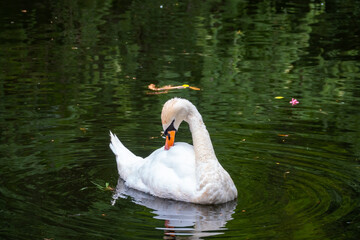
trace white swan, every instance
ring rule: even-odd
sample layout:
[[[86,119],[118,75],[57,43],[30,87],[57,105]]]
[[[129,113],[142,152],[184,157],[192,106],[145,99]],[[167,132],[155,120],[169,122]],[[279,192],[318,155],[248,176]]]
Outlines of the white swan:
[[[174,98],[167,101],[163,107],[161,117],[163,127],[166,138],[165,148],[161,147],[155,151],[145,159],[140,157],[136,156],[123,145],[116,136],[110,132],[111,140],[110,147],[116,156],[118,171],[121,178],[125,180],[125,184],[129,187],[163,198],[167,198],[182,201],[203,204],[217,204],[226,202],[237,198],[237,190],[229,174],[223,168],[217,160],[211,141],[209,134],[200,114],[194,105],[186,99]],[[186,143],[179,142],[174,144],[175,134],[183,120],[189,124],[194,146]]]

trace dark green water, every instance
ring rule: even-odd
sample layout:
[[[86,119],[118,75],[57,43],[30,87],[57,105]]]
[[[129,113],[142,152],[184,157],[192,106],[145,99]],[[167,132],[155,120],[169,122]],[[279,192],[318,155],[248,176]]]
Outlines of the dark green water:
[[[147,1],[13,1],[0,3],[0,239],[197,239],[202,238],[231,239],[360,239],[360,3],[355,1]],[[174,96],[187,98],[197,106],[209,130],[217,156],[234,180],[239,192],[237,201],[218,206],[200,206],[159,199],[125,188],[118,178],[115,159],[109,148],[109,130],[113,131],[136,154],[144,157],[165,144],[161,136],[160,112],[164,102]],[[158,86],[188,84],[202,89],[198,91],[189,89],[173,90],[163,94],[155,94],[146,87],[152,83]],[[191,134],[184,123],[176,137],[178,141],[191,142]],[[295,97],[300,103],[294,107],[288,102]],[[104,191],[107,183],[117,191]]]

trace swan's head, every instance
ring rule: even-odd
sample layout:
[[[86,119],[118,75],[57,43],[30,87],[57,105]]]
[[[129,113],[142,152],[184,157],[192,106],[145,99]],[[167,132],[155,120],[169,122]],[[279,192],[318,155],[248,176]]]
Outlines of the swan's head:
[[[165,103],[163,107],[161,116],[162,124],[164,130],[164,134],[166,138],[165,149],[168,150],[174,143],[175,138],[175,134],[177,131],[182,121],[186,121],[192,107],[194,107],[192,103],[185,99],[177,98],[172,98]]]

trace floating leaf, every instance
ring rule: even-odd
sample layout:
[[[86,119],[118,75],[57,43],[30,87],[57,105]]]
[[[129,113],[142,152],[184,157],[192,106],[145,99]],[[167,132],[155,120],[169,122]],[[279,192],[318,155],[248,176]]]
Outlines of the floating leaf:
[[[103,191],[114,191],[114,188],[110,187],[109,184],[110,183],[105,183],[105,187],[104,187],[99,184],[92,181],[90,182],[92,183],[99,189]]]
[[[285,97],[281,96],[276,96],[275,99],[283,99]]]
[[[106,186],[104,190],[114,191],[114,188],[110,187],[108,182],[107,184],[106,182]]]
[[[146,93],[150,95],[151,93],[152,95],[165,94],[169,92],[167,91],[158,91],[154,92],[150,92]]]
[[[290,135],[286,134],[278,134],[278,136],[284,137],[288,137]]]
[[[189,86],[190,89],[199,91],[200,89],[200,88]]]
[[[187,84],[182,85],[178,86],[167,85],[162,87],[156,87],[155,84],[150,84],[148,87],[148,89],[155,91],[159,91],[159,93],[166,93],[169,91],[167,90],[182,89],[189,88],[193,90],[199,90],[201,89],[196,87],[190,86]]]

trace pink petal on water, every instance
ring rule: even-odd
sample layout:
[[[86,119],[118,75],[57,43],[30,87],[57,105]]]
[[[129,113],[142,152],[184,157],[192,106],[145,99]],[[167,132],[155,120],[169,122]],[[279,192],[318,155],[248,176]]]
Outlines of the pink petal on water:
[[[299,101],[297,99],[293,98],[292,99],[289,103],[293,104],[291,105],[293,106],[299,104]]]

